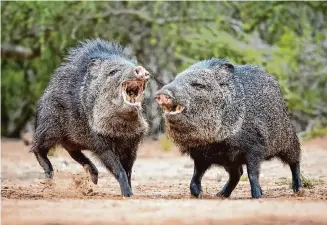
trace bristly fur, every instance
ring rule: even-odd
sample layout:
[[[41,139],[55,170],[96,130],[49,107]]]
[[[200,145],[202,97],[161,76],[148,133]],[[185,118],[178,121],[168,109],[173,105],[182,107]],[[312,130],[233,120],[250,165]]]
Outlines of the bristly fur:
[[[207,69],[215,67],[221,65],[225,63],[228,63],[228,60],[225,58],[213,58],[205,60],[204,60],[197,62],[186,69],[187,71],[191,70],[200,69]]]
[[[89,62],[95,59],[108,60],[125,60],[137,64],[137,60],[132,56],[126,53],[124,49],[120,44],[113,42],[96,38],[98,39],[87,39],[83,41],[78,41],[80,42],[76,46],[69,49],[67,55],[64,59],[62,65],[69,64],[75,64],[78,68],[82,70],[86,68]]]
[[[68,55],[54,73],[48,86],[39,100],[37,106],[36,124],[34,138],[31,148],[45,171],[46,177],[52,177],[53,170],[51,164],[46,155],[50,148],[56,145],[62,145],[71,155],[74,159],[85,167],[90,168],[87,170],[97,182],[97,171],[94,165],[86,158],[80,150],[90,149],[112,173],[120,183],[123,196],[131,196],[131,190],[125,180],[126,176],[130,179],[132,166],[135,160],[138,147],[147,130],[147,124],[140,109],[124,105],[121,94],[123,82],[135,79],[135,70],[137,63],[134,57],[127,54],[119,44],[99,39],[82,41],[74,48],[70,49]]]
[[[211,59],[198,62],[176,76],[175,80],[163,87],[158,93],[172,96],[175,103],[186,107],[182,113],[175,115],[165,114],[166,130],[168,134],[180,148],[181,152],[188,154],[194,159],[195,171],[191,184],[191,194],[199,196],[201,188],[201,178],[205,171],[212,165],[221,165],[230,173],[230,181],[219,194],[228,197],[237,184],[242,173],[242,165],[247,164],[248,173],[253,197],[258,198],[262,196],[262,192],[258,182],[259,166],[262,161],[277,157],[290,166],[293,177],[293,191],[301,190],[300,169],[299,165],[301,149],[295,130],[288,115],[287,108],[277,81],[265,71],[255,66],[249,65],[230,65],[226,59]]]

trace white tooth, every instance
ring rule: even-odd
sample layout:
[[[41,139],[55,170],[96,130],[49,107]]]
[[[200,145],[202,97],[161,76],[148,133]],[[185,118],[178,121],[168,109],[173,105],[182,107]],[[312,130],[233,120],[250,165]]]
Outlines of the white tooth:
[[[123,91],[122,90],[122,95],[125,102],[126,97],[126,93]]]
[[[139,101],[142,101],[142,96],[143,98],[142,94],[141,94],[137,97]]]
[[[136,98],[136,102],[141,103],[141,100],[138,98]]]
[[[170,112],[171,115],[174,115],[180,113],[179,111],[173,111],[175,112]]]
[[[174,115],[180,113],[184,110],[185,107],[180,105],[177,106],[175,111],[171,111],[165,110],[165,114]]]

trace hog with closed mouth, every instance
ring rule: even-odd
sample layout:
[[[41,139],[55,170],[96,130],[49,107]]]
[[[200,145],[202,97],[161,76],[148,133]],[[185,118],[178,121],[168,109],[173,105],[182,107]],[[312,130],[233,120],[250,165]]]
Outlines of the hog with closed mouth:
[[[223,197],[229,197],[239,181],[243,173],[242,165],[246,165],[247,172],[251,187],[252,198],[260,198],[263,194],[259,182],[260,162],[276,157],[289,166],[292,173],[292,187],[294,192],[299,192],[302,188],[300,176],[300,157],[301,151],[299,141],[287,111],[287,107],[285,103],[278,83],[271,75],[259,68],[251,65],[233,65],[222,59],[211,59],[198,62],[176,76],[174,80],[158,91],[156,99],[164,112],[165,125],[167,134],[179,147],[181,152],[189,155],[194,161],[194,173],[190,185],[191,195],[201,198],[201,180],[207,169],[213,165],[223,166],[229,175],[229,180],[217,195]]]

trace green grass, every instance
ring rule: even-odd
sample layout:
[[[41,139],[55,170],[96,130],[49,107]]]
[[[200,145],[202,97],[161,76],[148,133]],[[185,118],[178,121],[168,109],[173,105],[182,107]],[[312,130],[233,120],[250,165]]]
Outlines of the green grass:
[[[291,179],[283,177],[281,178],[279,178],[279,180],[275,182],[275,184],[280,185],[287,185],[291,186],[292,182]]]
[[[306,188],[311,189],[315,187],[315,186],[323,183],[323,181],[318,179],[311,179],[307,177],[304,177],[301,173],[301,178],[303,187]]]
[[[309,189],[311,189],[315,187],[315,186],[323,183],[323,181],[318,179],[313,179],[306,177],[305,176],[301,174],[301,178],[303,187]],[[289,185],[291,188],[292,184],[292,180],[288,178],[280,178],[279,181],[276,181],[275,184],[280,185]]]
[[[241,176],[240,180],[243,181],[248,181],[248,177],[246,176]]]
[[[313,128],[313,129],[305,133],[303,137],[301,138],[304,140],[309,140],[316,137],[320,137],[326,135],[327,135],[327,127],[323,126],[319,123],[317,123]]]

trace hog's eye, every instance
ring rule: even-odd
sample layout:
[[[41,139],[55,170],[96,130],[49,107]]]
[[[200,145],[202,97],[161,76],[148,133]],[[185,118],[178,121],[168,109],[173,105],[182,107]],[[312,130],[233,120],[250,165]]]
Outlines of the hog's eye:
[[[199,89],[204,89],[205,87],[205,85],[195,82],[193,82],[192,81],[191,86],[196,88]]]
[[[112,76],[116,74],[118,71],[118,69],[113,69],[115,70],[111,70],[108,74],[108,76]]]

